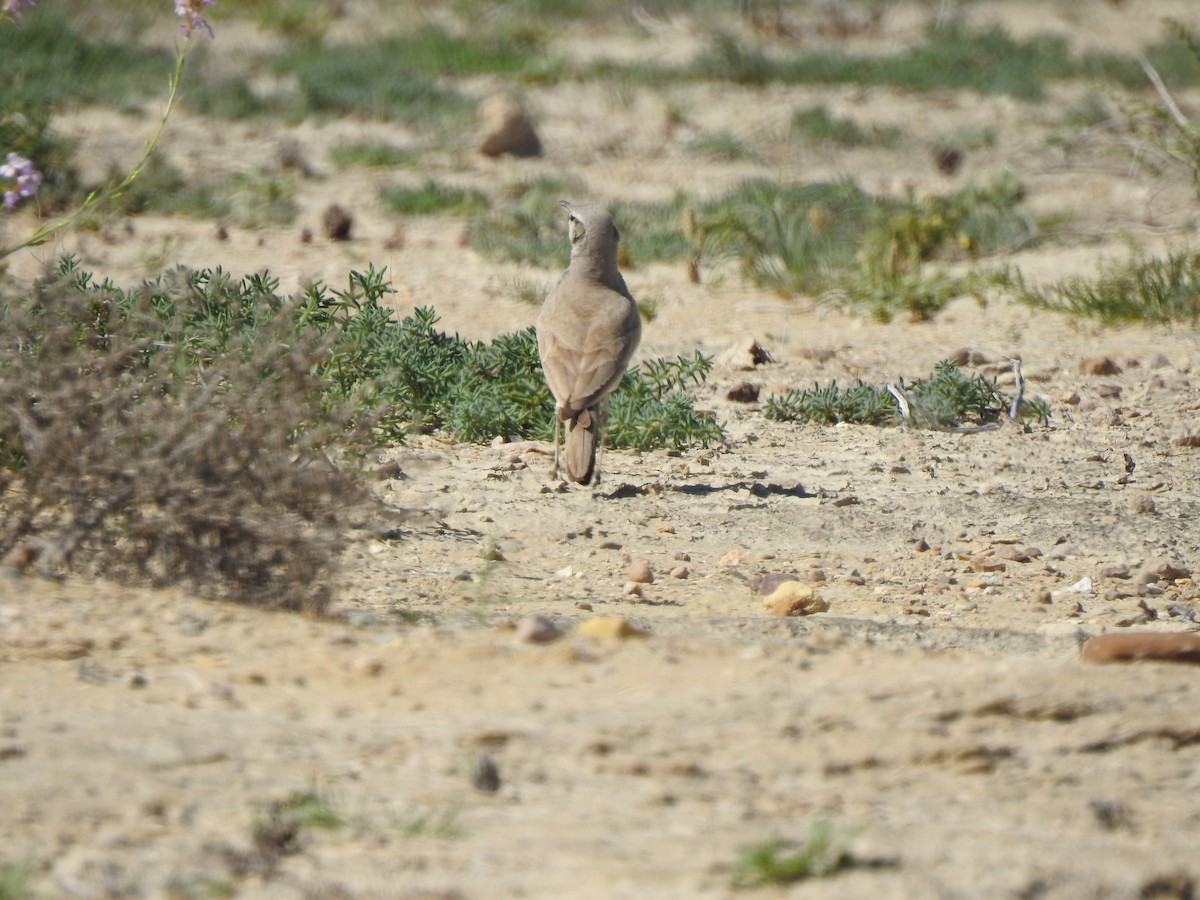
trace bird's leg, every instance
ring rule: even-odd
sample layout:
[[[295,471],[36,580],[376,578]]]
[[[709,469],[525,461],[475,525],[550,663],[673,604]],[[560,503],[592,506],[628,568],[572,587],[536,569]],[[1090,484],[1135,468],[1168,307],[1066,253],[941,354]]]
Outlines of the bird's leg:
[[[603,452],[603,434],[607,419],[608,409],[608,402],[607,397],[598,404],[595,415],[596,419],[595,425],[596,429],[595,439],[596,443],[596,457],[593,476],[593,485],[599,487],[601,479],[601,464]]]
[[[551,474],[552,481],[559,479],[559,444],[561,419],[559,414],[560,410],[556,407],[554,421],[554,445],[553,466]]]

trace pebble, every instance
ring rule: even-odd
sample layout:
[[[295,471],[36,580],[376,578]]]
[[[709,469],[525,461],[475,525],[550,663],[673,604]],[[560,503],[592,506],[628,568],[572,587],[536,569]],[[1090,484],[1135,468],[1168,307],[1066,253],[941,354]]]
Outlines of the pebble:
[[[1188,633],[1133,632],[1104,634],[1089,639],[1082,648],[1081,660],[1098,663],[1118,661],[1153,660],[1196,663],[1200,663],[1200,635]]]
[[[1093,357],[1081,360],[1079,367],[1081,373],[1093,375],[1112,375],[1121,374],[1122,368],[1113,360],[1109,357]]]
[[[1134,498],[1129,504],[1129,511],[1133,514],[1152,514],[1156,512],[1156,505],[1153,498],[1146,496]]]
[[[797,575],[790,573],[767,573],[751,581],[751,586],[755,593],[762,595],[768,595],[772,593],[781,585],[787,582],[795,582],[800,580]]]
[[[501,780],[498,766],[493,756],[486,751],[480,751],[475,754],[471,767],[471,784],[478,790],[488,793],[495,793],[501,787]]]
[[[323,232],[328,239],[335,241],[345,241],[350,239],[353,225],[353,220],[349,213],[337,204],[331,204],[323,211],[321,220]]]
[[[1002,572],[1006,570],[1006,563],[1001,559],[993,555],[985,554],[973,557],[970,561],[970,569],[976,572]]]
[[[719,564],[722,567],[736,567],[743,563],[745,554],[741,549],[734,549],[725,553],[720,559]]]
[[[686,566],[680,565],[682,566],[677,566],[670,570],[670,577],[677,579],[687,579],[690,573]]]
[[[647,632],[634,626],[622,616],[596,616],[584,620],[578,627],[578,633],[585,636],[603,639],[624,639],[647,635]]]
[[[764,606],[768,608],[771,615],[778,616],[800,616],[829,610],[829,604],[817,594],[811,585],[795,581],[785,581],[763,600]]]
[[[726,399],[734,402],[747,403],[758,401],[760,390],[759,386],[749,381],[744,381],[730,388],[726,394]]]
[[[917,552],[925,552],[929,550],[930,546],[924,537],[920,537],[914,544],[914,550]]]
[[[516,637],[520,642],[542,644],[552,642],[561,636],[562,632],[554,621],[544,616],[538,615],[528,615],[523,617],[516,623],[514,631]]]
[[[1148,560],[1145,565],[1145,569],[1158,575],[1161,579],[1173,581],[1177,579],[1190,577],[1190,569],[1180,562],[1164,557],[1159,557]]]
[[[525,109],[512,97],[501,94],[489,97],[482,102],[480,110],[482,121],[479,151],[483,156],[494,157],[506,154],[518,157],[529,157],[541,155],[542,151],[541,141]]]
[[[637,584],[650,584],[654,582],[654,575],[648,560],[644,559],[637,559],[630,564],[628,577],[630,582]]]
[[[1118,398],[1121,394],[1121,387],[1115,384],[1109,383],[1102,383],[1095,386],[1095,390],[1098,396],[1102,398]]]

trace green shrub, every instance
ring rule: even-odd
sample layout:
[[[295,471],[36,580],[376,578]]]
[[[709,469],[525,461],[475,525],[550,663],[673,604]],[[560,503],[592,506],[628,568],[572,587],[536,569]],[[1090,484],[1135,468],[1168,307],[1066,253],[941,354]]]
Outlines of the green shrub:
[[[1031,286],[1017,273],[1009,273],[1006,284],[1022,302],[1035,307],[1087,318],[1097,318],[1108,324],[1143,321],[1161,323],[1184,322],[1194,325],[1200,320],[1200,253],[1186,248],[1171,249],[1164,257],[1149,257],[1135,250],[1127,260],[1103,263],[1099,274],[1093,278],[1078,276],[1063,279],[1046,287]]]
[[[968,376],[950,360],[938,363],[931,378],[907,384],[902,380],[896,386],[905,398],[909,408],[908,422],[918,427],[943,430],[992,424],[1007,416],[1012,404],[1000,391],[994,380],[980,375]],[[898,424],[906,419],[896,399],[887,388],[863,383],[841,389],[835,381],[828,385],[776,394],[768,399],[765,414],[769,419],[826,425],[846,423],[882,426]],[[1044,421],[1048,419],[1049,409],[1043,400],[1025,402],[1026,413]]]

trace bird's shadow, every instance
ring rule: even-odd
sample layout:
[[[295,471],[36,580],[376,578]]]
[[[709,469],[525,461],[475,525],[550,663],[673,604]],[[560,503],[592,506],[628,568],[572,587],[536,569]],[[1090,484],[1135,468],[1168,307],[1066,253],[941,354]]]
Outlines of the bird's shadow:
[[[653,493],[674,492],[697,496],[707,496],[724,492],[736,492],[746,491],[753,496],[765,499],[774,496],[778,496],[808,499],[817,498],[819,494],[807,491],[801,483],[789,486],[773,483],[751,482],[742,480],[723,484],[689,484],[667,485],[656,483],[638,485],[623,483],[610,492],[596,492],[595,497],[612,500],[619,500],[648,495]]]

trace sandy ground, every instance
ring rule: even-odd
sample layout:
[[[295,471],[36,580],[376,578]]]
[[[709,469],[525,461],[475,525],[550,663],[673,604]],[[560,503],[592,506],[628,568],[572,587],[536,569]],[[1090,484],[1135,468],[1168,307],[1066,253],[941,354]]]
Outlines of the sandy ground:
[[[858,863],[844,873],[791,887],[798,897],[1192,897],[1200,877],[1200,683],[1195,667],[1159,663],[1101,666],[1079,661],[1081,642],[1105,631],[1197,631],[1200,469],[1193,436],[1200,403],[1200,353],[1193,328],[1103,327],[1009,305],[960,300],[929,322],[884,324],[756,290],[717,259],[694,286],[680,267],[636,267],[625,273],[635,295],[662,298],[639,355],[712,352],[719,363],[698,397],[728,424],[727,445],[679,454],[608,451],[600,491],[552,484],[544,446],[465,446],[426,436],[382,453],[398,474],[378,487],[388,511],[349,550],[334,623],[260,612],[176,592],[0,575],[0,856],[39,897],[725,897],[740,850],[774,838],[803,842],[814,820],[830,822]],[[281,144],[299,145],[317,174],[299,182],[297,225],[217,235],[213,222],[143,218],[73,235],[12,262],[19,277],[66,250],[100,274],[132,281],[175,262],[247,272],[269,268],[289,290],[315,277],[341,285],[352,266],[388,266],[400,311],[433,304],[447,329],[480,339],[532,323],[537,309],[516,299],[516,280],[553,283],[556,272],[488,261],[463,244],[461,220],[389,218],[374,196],[379,185],[438,179],[482,187],[543,174],[571,175],[600,200],[715,194],[751,175],[803,180],[852,174],[869,190],[943,190],[1011,168],[1026,183],[1034,210],[1071,212],[1070,235],[1009,259],[1034,280],[1090,272],[1130,234],[1155,248],[1194,229],[1196,197],[1186,183],[1158,180],[1086,145],[1067,155],[1044,140],[1089,85],[1057,85],[1047,103],[879,90],[692,87],[686,96],[614,98],[606,88],[574,84],[527,91],[548,151],[540,161],[482,160],[468,148],[429,150],[412,170],[340,173],[325,161],[328,146],[357,138],[416,145],[421,136],[385,123],[238,124],[214,131],[180,114],[163,149],[182,166],[271,167]],[[972,434],[776,424],[724,394],[745,379],[769,389],[830,381],[915,379],[963,347],[977,351],[973,369],[1005,378],[1012,356],[1054,411],[1050,424]],[[1066,4],[977,4],[1022,35],[1042,26],[1070,34],[1080,47],[1138,48],[1178,3],[1093,4],[1083,20]],[[865,123],[922,125],[905,152],[797,147],[780,137],[792,108],[819,102]],[[153,122],[90,109],[62,119],[98,164],[135,154]],[[769,572],[795,575],[830,607],[803,619],[769,616],[753,582]],[[927,149],[942,136],[985,124],[998,133],[952,180],[934,171]],[[699,162],[681,149],[690,135],[723,127],[764,149],[757,162]],[[354,241],[298,240],[334,199],[354,212]],[[339,821],[287,830],[281,805],[308,794]],[[678,53],[686,21],[639,39],[644,53]],[[754,337],[776,360],[748,371],[740,351]],[[538,644],[523,631],[534,614],[552,622],[558,638]],[[689,111],[680,134],[663,131],[667,99]],[[645,559],[655,579],[630,593],[630,566]],[[1121,368],[1114,375],[1089,375],[1082,363],[1105,356]],[[635,634],[593,636],[620,615]],[[889,40],[913,37],[901,15]]]

